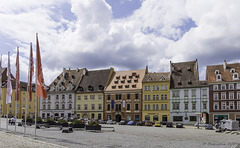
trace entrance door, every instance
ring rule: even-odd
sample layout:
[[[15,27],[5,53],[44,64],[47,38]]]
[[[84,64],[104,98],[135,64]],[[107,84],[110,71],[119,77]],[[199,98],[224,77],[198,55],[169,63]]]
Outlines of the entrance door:
[[[120,122],[121,120],[121,116],[122,115],[118,114],[116,116],[116,122]]]
[[[167,115],[163,115],[162,117],[162,121],[168,121],[168,119]]]

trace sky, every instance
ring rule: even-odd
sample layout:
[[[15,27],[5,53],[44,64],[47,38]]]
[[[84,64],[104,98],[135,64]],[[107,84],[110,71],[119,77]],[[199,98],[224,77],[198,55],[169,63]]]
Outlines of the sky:
[[[38,35],[42,59],[43,73],[46,85],[48,85],[62,72],[63,67],[74,69],[78,68],[97,69],[104,69],[112,67],[117,71],[128,70],[143,69],[148,65],[150,72],[170,72],[170,60],[174,63],[198,60],[201,81],[205,79],[206,66],[222,64],[225,59],[229,63],[233,63],[240,62],[240,1],[238,0],[140,0],[53,0],[55,1],[43,0],[39,1],[33,0],[8,0],[0,2],[0,52],[3,56],[3,67],[7,67],[7,54],[10,52],[12,74],[15,75],[16,50],[19,46],[20,54],[20,72],[21,81],[27,82],[27,77],[29,61],[30,43],[32,41],[35,57],[36,43],[36,32]]]

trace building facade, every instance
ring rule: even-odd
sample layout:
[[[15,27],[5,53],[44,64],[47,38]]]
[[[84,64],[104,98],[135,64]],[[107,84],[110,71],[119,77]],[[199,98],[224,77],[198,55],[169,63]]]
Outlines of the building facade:
[[[158,121],[170,121],[170,73],[149,73],[144,76],[142,84],[143,85],[142,94],[142,120],[148,120],[153,122]]]
[[[198,64],[197,60],[195,61],[186,62],[178,63],[171,63],[170,61],[171,75],[171,79],[170,102],[170,121],[175,123],[177,122],[187,124],[194,124],[197,122],[201,122],[208,123],[209,121],[209,90],[208,83],[205,81],[199,81]]]
[[[140,70],[120,71],[114,72],[110,83],[107,87],[105,91],[104,113],[104,119],[107,120],[115,120],[118,122],[122,120],[127,120],[125,121],[133,120],[137,121],[142,120],[142,80],[145,74],[145,73],[149,70],[145,69],[144,70]]]
[[[97,119],[102,120],[103,118],[104,98],[104,91],[110,81],[111,76],[114,70],[112,67],[111,69],[101,70],[90,71],[86,71],[86,73],[83,77],[81,82],[80,83],[76,92],[76,114],[77,118],[82,118],[87,119],[85,118],[92,119]]]
[[[47,93],[49,98],[45,99],[40,99],[40,116],[43,118],[55,118],[55,119],[60,117],[67,118],[74,116],[75,112],[75,94],[77,87],[81,81],[83,76],[86,72],[86,68],[82,69],[70,70],[66,70],[66,68],[63,68],[63,72],[50,84]]]
[[[240,68],[240,63],[227,64],[226,60],[223,65],[219,65],[207,66],[206,79],[209,83],[209,91],[210,99],[209,97],[210,119],[210,123],[213,124],[216,122],[218,122],[223,119],[229,119],[236,120],[240,121],[240,82],[239,78]]]

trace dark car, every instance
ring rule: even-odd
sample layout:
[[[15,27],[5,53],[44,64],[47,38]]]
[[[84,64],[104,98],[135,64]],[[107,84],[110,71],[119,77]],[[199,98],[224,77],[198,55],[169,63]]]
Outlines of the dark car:
[[[152,126],[153,124],[154,123],[150,121],[146,121],[145,124],[147,126]]]
[[[145,124],[145,122],[143,121],[139,121],[135,124],[138,126],[144,126]]]
[[[160,123],[161,125],[165,125],[169,122],[167,121],[161,121]]]
[[[213,130],[213,126],[210,124],[206,124],[205,129],[209,130]]]
[[[176,128],[183,128],[183,124],[181,123],[176,123]]]
[[[129,121],[128,121],[127,125],[136,125],[135,121],[131,121],[133,120]]]
[[[166,127],[173,127],[173,123],[172,122],[168,122],[166,125]]]
[[[127,121],[122,121],[124,120],[121,121],[117,124],[122,125],[126,125],[127,123]]]

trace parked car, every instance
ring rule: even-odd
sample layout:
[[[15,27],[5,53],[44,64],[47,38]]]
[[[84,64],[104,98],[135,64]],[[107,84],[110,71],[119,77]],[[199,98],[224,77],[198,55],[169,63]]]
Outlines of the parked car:
[[[145,125],[145,121],[139,121],[135,124],[138,126],[144,126]]]
[[[120,125],[126,125],[127,123],[128,122],[123,120],[118,123]]]
[[[213,126],[210,124],[206,124],[205,129],[209,130],[213,130]]]
[[[165,125],[169,122],[167,121],[161,121],[160,123],[161,125]]]
[[[202,127],[204,127],[208,124],[202,123],[196,122],[198,123],[195,123],[196,128],[197,126]]]
[[[132,121],[128,121],[127,125],[136,125],[136,123],[135,122],[131,120]]]
[[[108,124],[116,124],[116,121],[110,120],[109,120],[105,123]]]
[[[168,122],[166,125],[166,127],[173,127],[173,123],[172,122]]]
[[[181,123],[176,123],[176,128],[183,128],[183,124]]]
[[[160,121],[156,121],[155,123],[155,127],[161,127],[161,125]]]
[[[154,123],[150,121],[146,121],[145,124],[147,126],[152,126],[153,124]]]
[[[101,124],[106,124],[106,121],[104,120],[98,120],[98,123]]]

